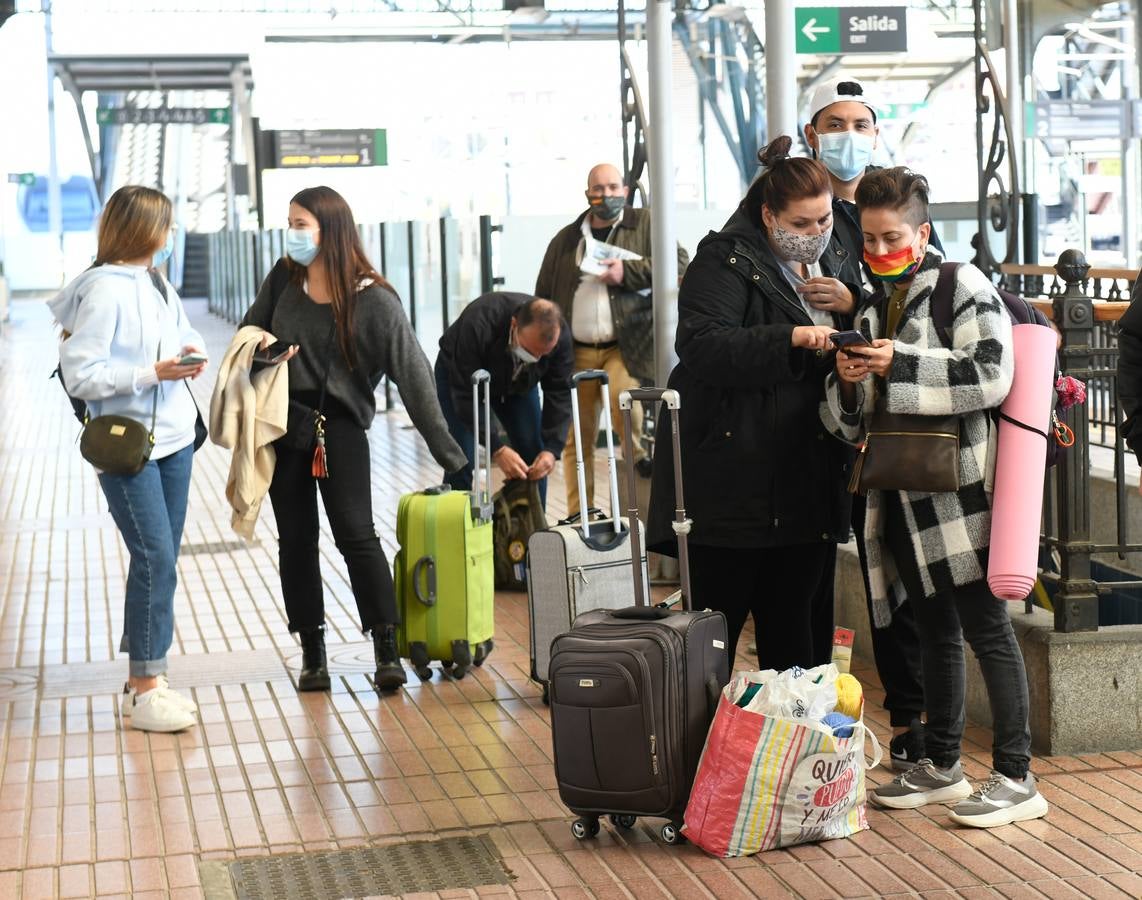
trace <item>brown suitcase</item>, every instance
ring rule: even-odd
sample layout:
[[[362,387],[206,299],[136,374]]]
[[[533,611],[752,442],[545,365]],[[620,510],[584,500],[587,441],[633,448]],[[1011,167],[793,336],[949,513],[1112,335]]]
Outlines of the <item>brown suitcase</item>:
[[[614,826],[630,829],[638,816],[667,818],[660,835],[668,843],[680,842],[682,817],[720,691],[729,679],[726,620],[721,612],[691,610],[686,536],[690,524],[682,507],[681,465],[677,423],[678,395],[674,390],[647,389],[622,392],[619,402],[627,419],[625,455],[632,485],[635,478],[629,423],[632,401],[661,399],[674,417],[673,442],[678,535],[683,612],[647,605],[642,577],[634,576],[635,606],[614,610],[596,610],[577,617],[571,629],[552,641],[549,677],[555,772],[561,799],[579,817],[571,827],[579,840],[599,834],[599,816],[609,815]],[[640,536],[631,530],[632,559],[641,559]],[[632,500],[629,521],[637,521],[638,509]]]

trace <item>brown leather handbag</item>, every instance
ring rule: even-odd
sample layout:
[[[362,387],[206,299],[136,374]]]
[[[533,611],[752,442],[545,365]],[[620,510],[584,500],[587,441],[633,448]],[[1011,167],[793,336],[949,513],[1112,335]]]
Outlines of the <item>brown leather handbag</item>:
[[[853,469],[849,487],[850,492],[863,494],[869,490],[889,490],[935,493],[956,491],[960,488],[959,467],[959,450],[960,416],[932,416],[893,414],[878,408],[871,416],[865,441]]]

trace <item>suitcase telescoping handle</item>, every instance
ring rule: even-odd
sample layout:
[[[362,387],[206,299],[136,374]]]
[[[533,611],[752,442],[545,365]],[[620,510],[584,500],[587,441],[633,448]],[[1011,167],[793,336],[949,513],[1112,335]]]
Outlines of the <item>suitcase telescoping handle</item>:
[[[671,414],[671,422],[675,499],[675,518],[671,525],[677,537],[679,552],[679,564],[683,609],[692,610],[692,602],[687,540],[692,522],[685,514],[681,466],[681,455],[678,422],[680,399],[678,392],[672,389],[641,388],[622,391],[619,395],[619,406],[625,417],[624,448],[629,486],[629,504],[628,515],[632,523],[637,520],[638,514],[636,490],[637,476],[635,471],[631,433],[631,413],[634,402],[664,402]],[[632,553],[636,574],[634,579],[635,585],[636,605],[642,606],[648,603],[644,593],[640,562],[642,553],[638,528],[631,528]]]
[[[603,420],[606,436],[611,497],[611,515],[613,532],[617,533],[621,530],[616,458],[612,432],[613,428],[610,411],[609,388],[609,375],[603,370],[593,369],[575,372],[571,378],[571,392],[574,440],[576,452],[576,469],[580,502],[580,525],[585,540],[590,538],[590,517],[587,512],[589,506],[586,495],[585,463],[583,449],[581,445],[580,414],[578,399],[578,386],[583,381],[599,381],[602,396]]]
[[[490,373],[485,369],[478,369],[471,375],[473,414],[473,489],[471,499],[472,516],[476,520],[483,521],[492,519],[491,486],[491,446]],[[479,397],[481,385],[483,387],[484,411],[484,465],[481,469]]]

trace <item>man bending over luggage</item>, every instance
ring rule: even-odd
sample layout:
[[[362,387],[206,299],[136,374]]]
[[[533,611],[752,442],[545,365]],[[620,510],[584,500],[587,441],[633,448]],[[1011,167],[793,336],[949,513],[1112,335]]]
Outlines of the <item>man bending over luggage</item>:
[[[468,455],[468,466],[444,478],[456,490],[471,490],[474,453],[471,375],[481,368],[491,373],[491,410],[508,438],[505,444],[493,421],[491,440],[492,458],[507,478],[538,480],[541,499],[546,501],[546,478],[563,450],[571,418],[569,379],[574,359],[570,334],[555,303],[520,293],[491,292],[474,299],[441,337],[435,367],[437,394],[451,433]]]

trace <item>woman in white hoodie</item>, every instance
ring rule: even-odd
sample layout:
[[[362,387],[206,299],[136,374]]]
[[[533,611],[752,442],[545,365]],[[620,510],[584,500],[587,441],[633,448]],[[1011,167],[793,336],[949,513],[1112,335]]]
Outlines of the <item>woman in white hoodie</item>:
[[[183,379],[198,377],[205,370],[204,340],[191,326],[177,295],[163,277],[149,271],[167,260],[173,247],[171,202],[162,193],[144,186],[125,186],[114,193],[101,214],[95,263],[48,303],[65,334],[60,353],[61,370],[69,395],[86,402],[90,417],[112,414],[130,417],[153,430],[153,450],[142,471],[132,476],[98,472],[99,482],[131,559],[126,585],[123,640],[119,649],[129,654],[129,679],[121,708],[135,729],[173,733],[196,724],[194,702],[170,690],[166,680],[167,654],[173,638],[173,600],[177,581],[176,564],[186,512],[195,439],[196,405]]]

